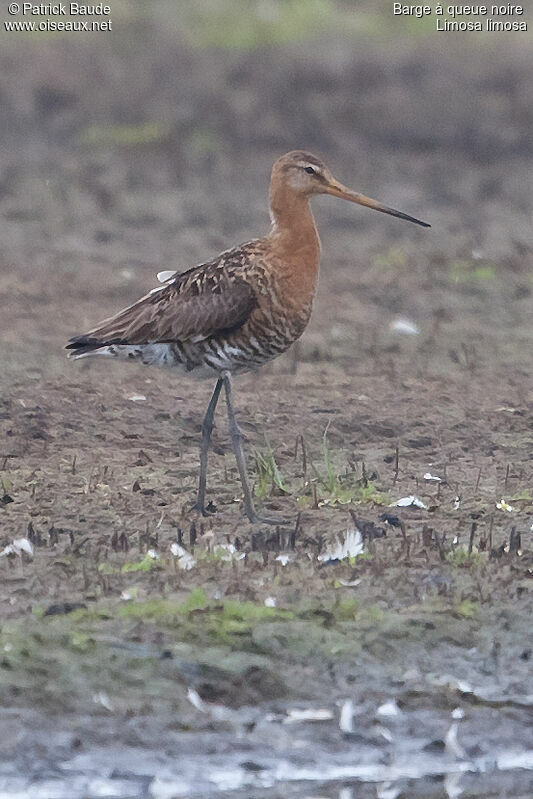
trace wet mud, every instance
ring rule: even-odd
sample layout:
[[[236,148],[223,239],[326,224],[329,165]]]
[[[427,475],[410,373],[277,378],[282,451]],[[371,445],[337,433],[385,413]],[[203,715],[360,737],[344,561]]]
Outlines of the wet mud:
[[[199,49],[153,21],[139,52],[131,29],[115,41],[40,40],[2,50],[1,294],[0,517],[0,555],[0,797],[274,797],[529,797],[533,791],[531,733],[533,446],[530,142],[532,52],[501,40],[497,48],[441,46],[423,37],[396,40],[317,37],[312,50],[297,42],[251,50]],[[248,525],[242,514],[240,490],[223,412],[217,416],[207,484],[214,515],[206,520],[189,510],[195,495],[201,420],[212,386],[135,365],[66,362],[63,343],[153,287],[159,270],[184,269],[267,229],[266,191],[270,164],[277,154],[296,146],[316,150],[346,184],[433,223],[431,232],[324,198],[315,207],[323,248],[320,288],[311,325],[297,347],[261,372],[236,379],[234,393],[259,505],[295,518],[279,530]],[[96,55],[103,66],[97,86],[83,80]],[[358,548],[335,559],[350,530]],[[146,67],[147,42],[158,41]],[[410,495],[422,504],[394,505]]]

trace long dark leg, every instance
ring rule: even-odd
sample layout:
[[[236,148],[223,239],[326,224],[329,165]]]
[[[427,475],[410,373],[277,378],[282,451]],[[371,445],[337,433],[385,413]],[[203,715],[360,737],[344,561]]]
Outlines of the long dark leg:
[[[200,474],[197,501],[193,507],[201,512],[203,516],[208,515],[205,506],[205,500],[207,476],[208,452],[213,427],[214,415],[217,404],[223,383],[223,379],[218,379],[202,423],[202,439],[200,457]]]
[[[287,521],[281,518],[265,517],[257,513],[254,506],[252,495],[248,481],[245,456],[243,445],[243,436],[236,419],[231,399],[231,385],[229,373],[225,373],[223,380],[225,389],[229,429],[244,496],[244,505],[246,515],[251,522],[260,522],[270,524],[281,524]]]

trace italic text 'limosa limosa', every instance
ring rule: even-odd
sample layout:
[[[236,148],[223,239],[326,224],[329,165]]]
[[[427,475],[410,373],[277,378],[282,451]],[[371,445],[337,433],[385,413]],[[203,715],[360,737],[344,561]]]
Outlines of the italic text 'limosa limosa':
[[[144,364],[180,368],[181,373],[216,377],[216,384],[203,421],[198,495],[195,508],[207,515],[205,499],[208,451],[217,402],[223,386],[225,391],[229,428],[243,492],[245,513],[251,522],[279,523],[280,519],[263,516],[256,511],[248,481],[242,435],[236,420],[231,397],[231,375],[253,370],[284,352],[302,335],[310,318],[318,275],[320,242],[308,201],[315,194],[329,194],[426,227],[428,224],[350,190],[337,181],[323,162],[307,152],[293,151],[281,156],[273,166],[269,193],[271,226],[267,235],[221,253],[218,257],[182,273],[163,272],[157,275],[162,285],[85,334],[71,338],[67,346],[75,358],[97,355],[139,361]]]

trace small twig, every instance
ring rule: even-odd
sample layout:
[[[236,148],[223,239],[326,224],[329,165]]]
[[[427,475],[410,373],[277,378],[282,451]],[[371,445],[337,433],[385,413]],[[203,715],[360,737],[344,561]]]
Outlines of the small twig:
[[[403,547],[405,547],[405,560],[408,560],[410,556],[410,540],[407,534],[407,527],[404,521],[400,518],[400,527],[403,538]]]
[[[300,530],[301,518],[301,511],[299,511],[297,515],[294,531],[292,533],[290,539],[290,546],[291,550],[294,550],[297,536]]]
[[[516,553],[520,550],[521,546],[521,534],[516,532],[516,528],[514,525],[511,530],[510,536],[509,547],[509,552],[513,552]]]
[[[399,446],[397,443],[395,450],[395,463],[394,472],[393,485],[397,483],[399,472]]]
[[[193,551],[196,541],[197,536],[196,525],[194,521],[191,524],[190,528],[189,537],[189,542],[191,550],[192,551]]]
[[[81,549],[88,540],[90,540],[90,536],[87,536],[84,538],[77,544],[72,548],[72,554],[75,555],[79,553]]]
[[[508,482],[510,473],[510,464],[507,464],[506,471],[505,479],[504,484],[504,493],[508,492],[507,491]]]
[[[472,554],[474,538],[477,527],[477,523],[474,521],[471,526],[468,548],[468,554],[470,555]]]
[[[307,452],[305,440],[302,434],[300,438],[301,439],[302,459],[302,470],[303,472],[304,482],[307,478]]]
[[[434,537],[435,543],[438,549],[441,561],[445,561],[446,557],[445,545],[446,539],[446,534],[443,534],[440,538],[435,532]]]
[[[426,524],[424,524],[422,530],[422,540],[423,546],[427,549],[431,548],[432,541],[433,537],[433,529]]]

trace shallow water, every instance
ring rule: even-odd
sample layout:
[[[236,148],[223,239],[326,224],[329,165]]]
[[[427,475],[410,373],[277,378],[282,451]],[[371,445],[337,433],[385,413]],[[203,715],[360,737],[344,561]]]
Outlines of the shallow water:
[[[270,799],[277,797],[348,799],[364,798],[393,799],[404,796],[450,799],[511,796],[528,798],[533,792],[533,748],[529,747],[531,710],[527,705],[496,709],[475,704],[453,710],[400,709],[394,700],[375,707],[357,708],[350,699],[334,705],[231,709],[216,705],[202,710],[206,722],[195,733],[174,732],[149,721],[121,720],[123,745],[111,744],[115,720],[103,720],[98,737],[88,719],[76,731],[74,752],[69,728],[54,729],[57,757],[50,746],[50,730],[38,715],[28,714],[15,759],[0,764],[0,799],[168,799],[225,796]]]

